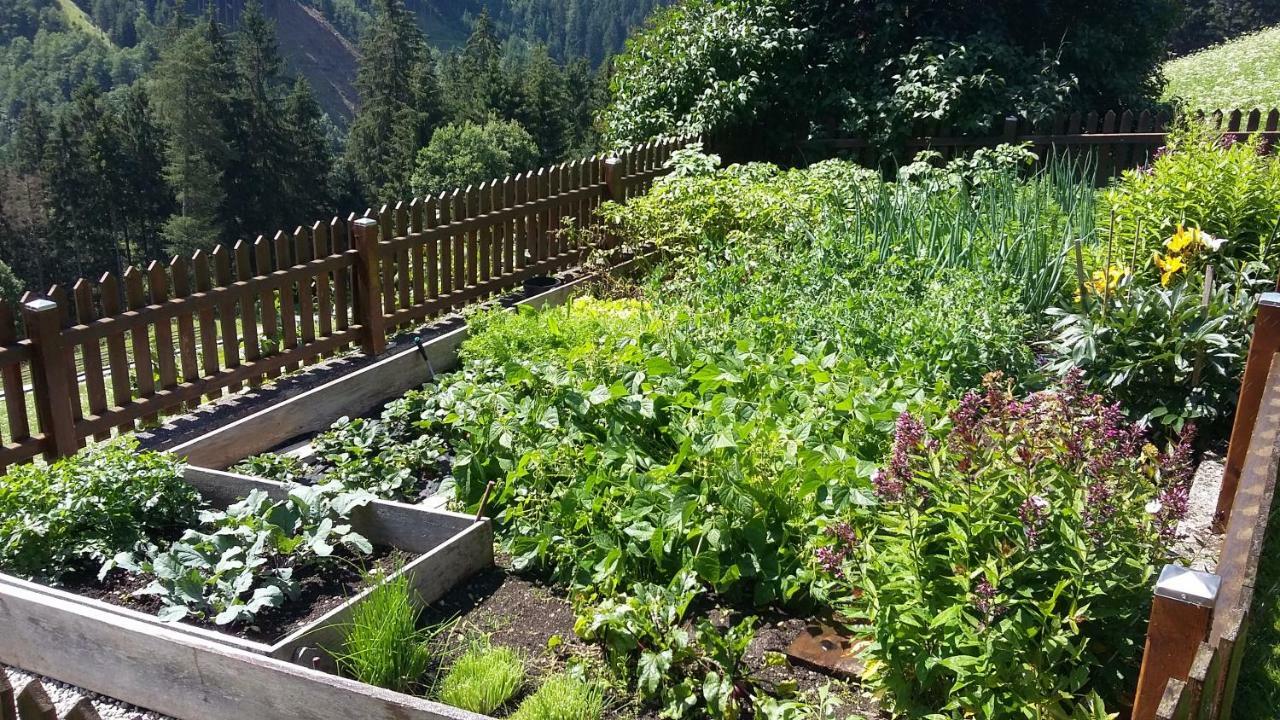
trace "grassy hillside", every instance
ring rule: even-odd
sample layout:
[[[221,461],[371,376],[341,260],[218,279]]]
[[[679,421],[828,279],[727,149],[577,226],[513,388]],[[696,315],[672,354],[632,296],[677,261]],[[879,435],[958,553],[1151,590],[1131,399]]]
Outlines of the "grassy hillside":
[[[1270,108],[1280,107],[1280,25],[1167,62],[1163,69],[1168,81],[1165,99],[1179,99],[1197,109]]]
[[[99,28],[87,14],[72,0],[58,0],[58,6],[69,26],[79,29],[109,45],[112,44],[106,32]]]

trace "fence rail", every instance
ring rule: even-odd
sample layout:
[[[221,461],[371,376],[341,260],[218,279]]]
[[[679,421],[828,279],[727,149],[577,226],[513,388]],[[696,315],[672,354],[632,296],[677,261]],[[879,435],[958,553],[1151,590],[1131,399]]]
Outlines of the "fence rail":
[[[1239,398],[1214,524],[1224,529],[1223,547],[1214,574],[1167,569],[1156,589],[1132,720],[1225,720],[1231,717],[1236,686],[1249,629],[1255,585],[1280,468],[1280,316],[1280,291],[1262,297]],[[1194,587],[1206,589],[1202,594],[1188,591]]]
[[[398,204],[248,241],[113,274],[24,295],[19,312],[0,300],[0,387],[5,395],[0,433],[0,469],[42,455],[49,459],[73,454],[90,439],[102,439],[245,387],[253,387],[356,346],[371,355],[385,350],[390,333],[519,286],[527,278],[564,269],[595,249],[613,244],[595,223],[595,212],[604,200],[623,201],[647,188],[673,152],[693,138],[659,139],[607,157],[595,156]]]
[[[1035,151],[1043,157],[1052,150],[1061,153],[1088,153],[1094,158],[1096,179],[1100,184],[1128,169],[1145,164],[1164,143],[1174,115],[1166,112],[1111,110],[1104,112],[1073,113],[1037,120],[1014,116],[996,116],[988,127],[976,132],[962,133],[954,127],[935,123],[919,123],[911,128],[903,145],[907,151],[934,150],[946,161],[973,149],[1007,143],[1030,143]],[[1245,135],[1261,134],[1272,142],[1280,141],[1280,110],[1238,110],[1193,114],[1218,132]],[[874,164],[879,160],[875,141],[861,138],[832,138],[812,139],[809,146],[820,151],[834,151],[865,164]]]

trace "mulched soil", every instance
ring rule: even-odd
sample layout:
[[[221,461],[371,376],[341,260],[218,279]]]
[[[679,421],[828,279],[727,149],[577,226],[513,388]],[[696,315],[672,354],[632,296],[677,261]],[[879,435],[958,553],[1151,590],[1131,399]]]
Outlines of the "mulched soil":
[[[180,623],[203,628],[270,645],[315,621],[367,587],[362,570],[390,571],[411,561],[414,556],[407,552],[386,547],[375,547],[373,555],[359,558],[336,557],[330,562],[298,568],[294,576],[300,583],[300,595],[295,599],[288,599],[278,608],[268,609],[258,614],[252,624],[216,625],[210,620],[200,620],[189,616]],[[132,595],[151,583],[151,578],[115,569],[101,582],[92,574],[70,578],[61,587],[70,592],[154,615],[164,605],[158,597]]]

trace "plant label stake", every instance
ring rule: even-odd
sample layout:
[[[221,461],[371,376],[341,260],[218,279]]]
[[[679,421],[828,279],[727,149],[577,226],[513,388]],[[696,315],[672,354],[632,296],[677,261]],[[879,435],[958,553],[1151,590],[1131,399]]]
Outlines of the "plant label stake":
[[[490,480],[487,484],[482,496],[475,518],[475,522],[480,522],[483,518],[489,496],[495,484],[493,480]]]
[[[420,335],[415,335],[413,341],[419,353],[427,366],[429,374],[429,381],[433,382],[435,378],[435,372],[422,339]]]

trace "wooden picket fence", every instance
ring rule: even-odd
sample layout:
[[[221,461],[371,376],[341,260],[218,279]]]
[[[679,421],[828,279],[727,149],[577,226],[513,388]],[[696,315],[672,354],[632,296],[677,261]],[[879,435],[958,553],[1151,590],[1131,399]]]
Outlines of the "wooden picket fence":
[[[658,139],[613,155],[588,158],[370,211],[236,244],[112,274],[24,296],[19,311],[0,301],[0,385],[4,394],[4,418],[0,425],[0,469],[42,455],[48,459],[72,455],[90,439],[105,439],[248,386],[255,386],[354,347],[375,355],[387,347],[388,334],[520,286],[528,278],[563,270],[612,240],[596,222],[595,211],[604,200],[625,201],[665,172],[665,160],[694,138]]]
[[[17,693],[5,669],[0,666],[0,720],[99,720],[100,716],[90,701],[82,697],[64,713],[59,715],[54,704],[40,681],[33,678]]]
[[[1224,531],[1223,547],[1214,573],[1200,573],[1201,586],[1213,591],[1193,600],[1157,586],[1132,720],[1225,720],[1231,717],[1237,681],[1246,644],[1257,576],[1280,469],[1280,331],[1280,292],[1272,292],[1261,298],[1236,412],[1214,523]]]
[[[1034,121],[1015,115],[994,117],[989,127],[977,133],[960,133],[954,127],[935,123],[921,123],[911,128],[903,145],[909,157],[922,150],[935,150],[946,160],[961,156],[977,148],[1007,143],[1030,143],[1033,150],[1043,158],[1053,153],[1077,156],[1087,154],[1094,165],[1095,179],[1100,185],[1128,169],[1146,164],[1157,150],[1165,144],[1166,134],[1175,117],[1167,112],[1109,110],[1105,112],[1071,113]],[[1236,110],[1210,113],[1196,112],[1195,117],[1222,133],[1234,133],[1243,137],[1260,133],[1274,143],[1280,140],[1280,110]],[[809,152],[834,153],[871,166],[879,161],[880,149],[870,140],[858,138],[821,138],[808,142]]]

